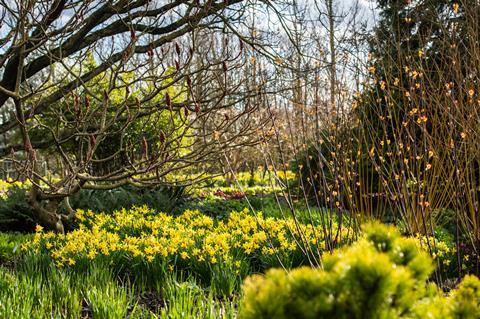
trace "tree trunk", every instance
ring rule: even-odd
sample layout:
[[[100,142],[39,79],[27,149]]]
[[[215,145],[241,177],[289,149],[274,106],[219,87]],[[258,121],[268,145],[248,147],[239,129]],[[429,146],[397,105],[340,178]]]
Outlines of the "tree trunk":
[[[35,220],[41,225],[47,229],[52,230],[59,233],[64,233],[64,227],[61,216],[58,211],[60,200],[56,199],[49,200],[45,205],[42,205],[42,201],[38,200],[38,191],[36,186],[33,186],[28,195],[28,202],[31,207],[33,211]]]

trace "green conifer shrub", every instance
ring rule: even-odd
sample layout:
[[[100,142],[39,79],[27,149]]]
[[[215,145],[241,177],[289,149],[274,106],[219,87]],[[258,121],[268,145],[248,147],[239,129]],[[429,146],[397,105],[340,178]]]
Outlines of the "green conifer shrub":
[[[466,277],[457,289],[446,296],[436,285],[427,283],[428,278],[435,268],[428,254],[420,249],[413,239],[402,237],[394,227],[374,223],[364,228],[365,234],[357,243],[324,257],[323,270],[306,267],[298,268],[288,272],[278,269],[271,270],[264,275],[256,275],[247,279],[243,287],[244,296],[240,308],[239,319],[259,319],[266,318],[289,319],[318,318],[373,319],[414,318],[480,318],[480,280],[473,276]]]

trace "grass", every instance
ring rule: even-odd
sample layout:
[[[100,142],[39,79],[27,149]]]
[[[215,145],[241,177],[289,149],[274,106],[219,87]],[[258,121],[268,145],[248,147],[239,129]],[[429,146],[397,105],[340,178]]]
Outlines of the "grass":
[[[0,318],[226,318],[236,318],[240,299],[240,287],[243,280],[234,274],[235,268],[229,268],[228,264],[193,264],[186,266],[179,261],[179,266],[174,269],[169,264],[141,262],[137,259],[125,258],[115,264],[115,259],[110,255],[100,259],[80,261],[70,267],[57,267],[50,256],[44,251],[31,250],[23,254],[16,253],[9,254],[9,267],[0,267]],[[0,237],[2,241],[0,245],[4,251],[21,251],[17,247],[37,236],[3,233]],[[250,276],[254,270],[248,267],[240,271]],[[277,266],[273,258],[269,264],[271,268]]]
[[[303,230],[297,235],[289,206],[282,200],[278,204],[274,191],[267,186],[255,189],[255,194],[247,194],[248,200],[232,186],[217,185],[204,189],[184,200],[168,214],[160,214],[159,210],[136,207],[121,212],[91,213],[79,213],[75,229],[62,237],[40,231],[35,234],[0,233],[0,318],[236,318],[241,297],[240,287],[247,276],[281,266],[291,268],[307,264],[305,256],[294,243],[304,235],[313,248],[322,246],[321,225],[330,219],[336,227],[340,222],[335,210],[307,207],[303,201],[293,202],[296,218]],[[435,254],[446,268],[456,269],[456,254],[452,237],[445,232],[435,234],[437,238]],[[350,223],[348,216],[344,216],[343,228],[357,229],[357,225]],[[273,238],[276,254],[269,253],[267,242]],[[431,238],[419,237],[415,239],[424,246]],[[246,208],[253,208],[254,213],[241,212]],[[313,233],[321,236],[313,242]],[[357,238],[347,239],[343,244],[349,243]],[[35,245],[24,245],[31,241]],[[161,252],[167,248],[167,255]]]
[[[242,278],[259,270],[279,266],[278,262],[274,256],[261,256],[261,247],[255,248],[253,255],[246,255],[241,248],[231,250],[232,262],[220,262],[216,263],[202,262],[195,263],[192,259],[182,260],[178,253],[167,262],[147,262],[136,257],[123,255],[117,260],[113,253],[94,260],[79,258],[74,265],[59,267],[47,250],[31,248],[25,251],[19,248],[27,242],[35,241],[39,234],[0,233],[0,249],[5,266],[0,266],[0,318],[236,318],[239,295]],[[117,220],[110,214],[97,214],[95,218],[100,217],[95,225],[93,217],[81,223],[84,231],[91,229],[94,235],[96,225],[120,234],[125,232],[140,239],[147,230],[142,222],[153,222],[162,217],[149,213],[132,219],[133,224],[126,221],[127,216],[119,215]],[[234,231],[238,220],[228,227],[228,216],[223,222],[205,215],[188,215],[172,217],[171,231],[193,223],[200,235],[205,230],[222,239],[224,234]],[[254,224],[248,223],[243,225],[249,229],[247,237],[238,232],[239,239],[248,241],[262,234],[262,229],[251,228]],[[292,266],[294,261],[285,261],[285,265]],[[249,221],[243,215],[239,215],[242,221]],[[206,224],[204,229],[200,224],[200,220]],[[216,227],[225,227],[225,232],[220,232],[221,228]],[[88,236],[86,243],[94,238]],[[142,220],[140,224],[136,225],[136,220]],[[163,227],[171,227],[162,222]],[[75,246],[82,243],[76,241]],[[166,232],[171,228],[164,228]],[[44,233],[48,240],[48,233]]]
[[[235,301],[228,299],[221,300],[215,297],[211,290],[203,288],[191,277],[184,278],[173,272],[169,273],[162,281],[156,283],[155,288],[146,290],[145,286],[138,286],[113,275],[111,269],[94,264],[84,271],[68,269],[58,269],[43,256],[33,256],[20,259],[15,270],[0,267],[0,318],[97,318],[101,319],[136,318],[234,318],[236,311]]]
[[[24,243],[32,239],[34,235],[29,235],[18,233],[0,233],[0,265],[8,267],[12,266],[13,262],[20,253],[20,246]]]

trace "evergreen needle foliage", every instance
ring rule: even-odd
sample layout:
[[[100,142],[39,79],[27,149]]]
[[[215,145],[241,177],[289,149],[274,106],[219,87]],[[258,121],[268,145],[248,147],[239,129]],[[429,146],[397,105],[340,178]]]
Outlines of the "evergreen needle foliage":
[[[457,289],[445,297],[435,285],[426,283],[434,268],[430,257],[418,248],[413,239],[402,238],[395,228],[379,224],[370,224],[365,230],[365,236],[350,247],[338,251],[331,255],[325,257],[323,270],[303,267],[287,272],[277,269],[268,271],[265,276],[255,275],[246,280],[243,289],[245,295],[240,310],[240,319],[248,319],[277,318],[281,319],[294,318],[353,318],[357,319],[394,318],[480,318],[480,280],[472,276],[467,276]]]

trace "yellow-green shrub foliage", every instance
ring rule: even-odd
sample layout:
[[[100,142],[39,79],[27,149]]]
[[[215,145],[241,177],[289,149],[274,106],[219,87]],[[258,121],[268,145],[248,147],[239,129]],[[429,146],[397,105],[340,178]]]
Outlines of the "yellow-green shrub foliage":
[[[480,281],[477,277],[473,276],[466,276],[463,280],[458,289],[453,292],[450,298],[452,299],[452,317],[456,319],[467,319],[480,318]]]
[[[433,265],[429,256],[417,246],[415,240],[401,237],[395,228],[373,223],[365,229],[365,236],[355,244],[324,258],[324,270],[305,267],[295,269],[287,273],[282,270],[271,270],[264,276],[253,276],[247,279],[243,286],[244,298],[240,308],[240,319],[285,318],[299,319],[306,318],[363,318],[367,319],[384,318],[479,318],[480,281],[475,277],[468,277],[450,297],[444,297],[435,285],[427,285],[426,280],[433,270]]]

